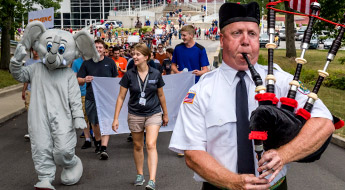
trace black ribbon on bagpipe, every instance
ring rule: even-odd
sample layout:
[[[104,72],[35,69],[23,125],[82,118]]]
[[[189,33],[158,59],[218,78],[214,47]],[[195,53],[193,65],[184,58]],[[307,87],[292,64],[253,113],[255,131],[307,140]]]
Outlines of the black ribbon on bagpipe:
[[[317,94],[324,78],[328,76],[326,70],[329,64],[334,58],[341,44],[341,40],[345,31],[345,28],[341,26],[340,32],[335,40],[334,40],[327,57],[327,61],[324,69],[319,71],[319,77],[311,94],[308,94],[308,99],[304,107],[294,112],[297,107],[297,102],[295,99],[298,87],[299,87],[299,79],[303,64],[307,62],[304,58],[305,53],[308,48],[312,33],[312,27],[315,21],[315,16],[320,9],[320,4],[316,2],[311,4],[312,15],[309,20],[308,26],[305,32],[301,46],[302,52],[300,57],[296,59],[297,66],[293,81],[290,84],[290,89],[287,97],[283,97],[280,99],[281,107],[277,107],[278,100],[275,96],[274,92],[275,78],[273,75],[273,52],[276,46],[273,40],[275,29],[275,11],[272,9],[268,9],[268,29],[270,42],[265,46],[268,50],[268,73],[266,79],[266,87],[264,87],[261,77],[256,71],[245,53],[243,56],[248,64],[249,69],[256,86],[256,94],[255,99],[259,102],[259,107],[251,113],[250,124],[251,133],[249,135],[249,139],[254,140],[255,150],[260,161],[263,150],[276,149],[286,144],[296,137],[306,122],[310,117],[310,113],[317,98]],[[322,146],[317,151],[298,161],[299,162],[312,162],[319,159],[324,151],[325,151],[331,139],[331,135]],[[343,127],[344,123],[333,115],[333,123],[337,123],[335,128]],[[275,0],[270,0],[270,4]]]

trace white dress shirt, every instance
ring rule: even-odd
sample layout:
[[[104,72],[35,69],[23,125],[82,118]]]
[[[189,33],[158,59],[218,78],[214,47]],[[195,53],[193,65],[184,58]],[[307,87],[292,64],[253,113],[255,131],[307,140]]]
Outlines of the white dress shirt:
[[[175,152],[182,153],[186,150],[202,150],[207,152],[226,168],[231,171],[237,173],[237,146],[236,117],[236,105],[235,101],[236,93],[236,86],[239,80],[236,76],[237,71],[224,63],[219,68],[203,75],[199,82],[192,87],[188,92],[196,93],[192,103],[182,103],[171,139],[169,148]],[[292,75],[281,70],[279,66],[275,65],[274,74],[277,80],[275,87],[275,93],[278,99],[281,97],[286,97],[290,88],[289,83],[293,79]],[[245,79],[248,95],[249,114],[258,107],[258,102],[254,99],[255,93],[255,85],[249,70],[247,69]],[[331,114],[321,100],[316,100],[310,117],[322,117],[332,120]],[[304,106],[307,99],[306,93],[299,89],[295,98],[299,104],[297,109]],[[255,63],[254,67],[260,75],[264,81],[267,74],[267,67]],[[275,184],[280,178],[285,176],[288,168],[285,166],[278,175],[271,183],[271,185]],[[258,166],[256,157],[254,157],[256,176],[259,175],[257,171]],[[195,173],[194,178],[197,181],[206,181]],[[253,155],[256,156],[253,148]]]

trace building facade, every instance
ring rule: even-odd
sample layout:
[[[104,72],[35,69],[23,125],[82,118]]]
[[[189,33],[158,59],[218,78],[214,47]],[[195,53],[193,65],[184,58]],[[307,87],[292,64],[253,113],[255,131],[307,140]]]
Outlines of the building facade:
[[[64,0],[61,4],[61,8],[57,12],[55,16],[54,21],[55,28],[73,28],[75,29],[82,28],[93,23],[99,22],[102,20],[107,20],[110,11],[127,11],[130,9],[134,10],[140,7],[150,6],[158,3],[162,3],[164,0]]]

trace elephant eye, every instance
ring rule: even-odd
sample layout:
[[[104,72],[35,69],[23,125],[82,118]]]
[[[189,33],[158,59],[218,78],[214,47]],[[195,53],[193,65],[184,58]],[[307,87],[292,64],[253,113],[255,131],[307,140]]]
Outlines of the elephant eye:
[[[52,42],[48,42],[47,45],[47,50],[49,53],[52,47]]]
[[[65,50],[65,45],[63,44],[61,44],[58,50],[59,54],[63,54]]]

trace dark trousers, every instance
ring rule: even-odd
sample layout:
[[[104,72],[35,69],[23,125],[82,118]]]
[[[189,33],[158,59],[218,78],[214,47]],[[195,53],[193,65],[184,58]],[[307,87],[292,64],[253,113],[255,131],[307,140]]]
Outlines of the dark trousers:
[[[207,182],[204,182],[201,190],[224,190],[226,189],[219,188]],[[274,189],[271,190],[286,190],[288,189],[287,184],[287,182],[286,177],[285,179],[279,186]]]

